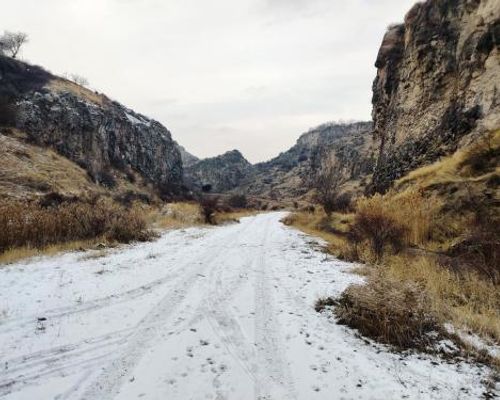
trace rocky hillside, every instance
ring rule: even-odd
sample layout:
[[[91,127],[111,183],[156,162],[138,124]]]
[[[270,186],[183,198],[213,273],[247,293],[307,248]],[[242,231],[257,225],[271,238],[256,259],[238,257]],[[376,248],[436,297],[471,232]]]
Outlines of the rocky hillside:
[[[203,188],[212,192],[219,193],[226,192],[237,187],[251,174],[252,166],[243,156],[238,150],[233,150],[216,157],[201,160],[185,167],[185,182],[191,189],[199,190]]]
[[[263,196],[274,198],[292,198],[304,195],[312,189],[311,175],[318,169],[328,167],[337,169],[349,183],[350,187],[358,189],[366,184],[372,171],[373,165],[371,146],[371,138],[372,124],[368,122],[357,122],[353,123],[332,123],[324,124],[301,135],[293,147],[267,162],[256,164],[252,173],[238,189],[252,195]]]
[[[117,175],[124,174],[130,177],[137,174],[157,187],[164,196],[172,196],[182,191],[183,171],[180,153],[168,130],[159,123],[133,111],[110,99],[67,80],[55,76],[39,68],[5,57],[0,57],[0,106],[4,111],[1,126],[14,128],[18,138],[23,137],[26,142],[43,147],[51,148],[61,155],[72,161],[85,170],[95,183],[106,185],[112,185]],[[8,134],[9,130],[4,130],[4,134]]]
[[[464,144],[500,126],[500,57],[499,53],[500,37],[500,5],[498,0],[430,0],[416,4],[407,14],[403,24],[391,26],[385,35],[375,64],[378,70],[373,86],[373,118],[378,160],[373,180],[373,190],[385,191],[392,182],[414,169],[451,153]]]
[[[197,157],[188,152],[185,148],[177,143],[176,144],[178,147],[181,157],[183,165],[184,168],[189,167],[201,160]]]

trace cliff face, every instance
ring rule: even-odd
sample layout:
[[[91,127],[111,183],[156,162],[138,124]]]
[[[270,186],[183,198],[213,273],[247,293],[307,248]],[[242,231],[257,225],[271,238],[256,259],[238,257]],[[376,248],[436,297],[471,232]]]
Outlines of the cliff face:
[[[500,126],[500,57],[499,53],[500,37],[500,5],[498,0],[429,0],[415,5],[408,13],[403,24],[390,27],[384,38],[376,61],[377,75],[373,85],[373,105],[374,137],[378,149],[377,154],[378,158],[373,180],[373,190],[385,191],[394,180],[411,170],[435,160],[456,150],[459,145]]]
[[[371,146],[371,140],[372,126],[371,122],[358,122],[349,124],[337,123],[324,124],[301,135],[294,146],[268,162],[256,164],[253,172],[241,186],[241,190],[253,195],[275,198],[291,198],[304,195],[312,189],[311,176],[317,168],[331,167],[337,169],[340,174],[344,175],[346,181],[351,181],[351,186],[357,188],[365,184],[373,168],[373,162]]]
[[[201,160],[197,157],[188,152],[184,147],[178,144],[177,144],[181,157],[184,169],[185,168],[189,167]]]
[[[238,150],[233,150],[216,157],[203,159],[185,168],[185,180],[188,186],[194,189],[200,189],[204,187],[210,187],[210,191],[218,193],[225,192],[235,188],[251,173],[252,166],[243,156]]]
[[[173,195],[181,190],[183,173],[180,153],[168,130],[158,122],[149,119],[128,109],[120,104],[66,80],[47,74],[43,75],[43,79],[34,80],[30,67],[23,63],[0,57],[0,76],[6,94],[16,101],[15,127],[28,135],[28,141],[37,145],[50,147],[82,167],[98,182],[105,179],[111,169],[127,172],[135,171],[158,187],[166,195]]]

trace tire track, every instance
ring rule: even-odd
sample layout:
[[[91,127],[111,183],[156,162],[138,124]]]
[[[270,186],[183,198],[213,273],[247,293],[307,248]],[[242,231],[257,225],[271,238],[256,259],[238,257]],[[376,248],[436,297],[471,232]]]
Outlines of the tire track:
[[[264,245],[258,256],[256,264],[255,301],[255,328],[258,362],[261,367],[258,372],[259,377],[254,386],[255,398],[258,400],[269,400],[277,398],[284,399],[296,399],[297,397],[292,378],[286,360],[284,347],[281,341],[281,334],[274,307],[274,300],[269,282],[269,273],[273,272],[267,268],[266,259],[267,251]],[[269,238],[269,226],[265,232],[263,241],[267,246]]]
[[[128,338],[127,343],[119,356],[103,369],[102,373],[89,385],[81,397],[82,400],[109,399],[118,393],[124,379],[133,369],[153,340],[160,335],[160,331],[166,329],[166,323],[181,306],[199,280],[201,274],[211,267],[221,253],[233,243],[244,230],[248,229],[249,225],[245,225],[234,232],[225,232],[225,235],[216,235],[211,239],[215,246],[204,246],[208,249],[200,255],[194,257],[180,269],[186,276],[175,284],[179,288],[170,290],[166,294],[137,325],[132,335]],[[203,263],[202,268],[194,262],[201,259]],[[227,244],[224,246],[216,245],[221,242]],[[151,326],[156,322],[156,330]],[[224,240],[224,236],[228,235],[229,239]],[[186,271],[188,266],[192,267]]]

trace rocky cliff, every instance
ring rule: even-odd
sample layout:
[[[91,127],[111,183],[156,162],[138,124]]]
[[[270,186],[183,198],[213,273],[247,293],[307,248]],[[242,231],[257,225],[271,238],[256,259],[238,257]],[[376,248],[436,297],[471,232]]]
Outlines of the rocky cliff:
[[[197,157],[188,152],[184,147],[176,143],[178,147],[181,157],[183,165],[184,168],[189,167],[201,160]]]
[[[440,157],[451,153],[464,143],[500,126],[500,57],[499,53],[500,37],[500,4],[498,0],[429,0],[416,4],[407,14],[403,24],[390,26],[383,40],[375,65],[378,70],[373,86],[373,105],[374,137],[377,147],[377,163],[373,179],[373,190],[384,191],[390,186],[391,182],[413,169],[434,161]]]
[[[204,189],[217,193],[226,192],[237,187],[248,177],[252,170],[252,166],[243,156],[238,150],[233,150],[216,157],[203,159],[185,168],[185,181],[188,186],[196,190]]]
[[[16,105],[12,125],[27,135],[27,140],[36,145],[50,147],[85,169],[96,182],[108,181],[113,170],[129,173],[138,173],[157,187],[165,195],[169,196],[180,192],[182,187],[183,171],[180,153],[168,130],[159,123],[133,111],[108,98],[61,78],[56,77],[41,69],[4,57],[0,57],[0,80],[1,84],[0,96]]]
[[[373,152],[371,148],[371,140],[372,126],[371,122],[356,122],[352,123],[327,123],[310,130],[299,137],[295,145],[275,158],[267,162],[256,164],[252,172],[238,189],[253,195],[275,198],[291,198],[304,195],[312,189],[311,175],[318,169],[327,167],[337,169],[339,174],[343,175],[352,188],[360,189],[367,183],[373,168]]]

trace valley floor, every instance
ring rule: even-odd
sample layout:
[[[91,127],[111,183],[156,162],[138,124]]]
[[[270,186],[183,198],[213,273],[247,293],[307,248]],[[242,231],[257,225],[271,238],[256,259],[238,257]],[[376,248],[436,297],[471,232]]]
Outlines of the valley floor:
[[[402,356],[358,338],[354,331],[334,323],[334,319],[315,312],[314,303],[319,296],[337,295],[351,283],[361,281],[360,277],[349,272],[353,265],[336,260],[320,251],[314,239],[279,223],[285,213],[269,213],[241,219],[241,223],[215,228],[193,228],[168,232],[155,242],[126,246],[104,252],[73,253],[6,266],[0,269],[0,399],[240,399],[479,399],[485,390],[483,381],[488,375],[488,368],[464,363],[450,363],[428,356]]]

